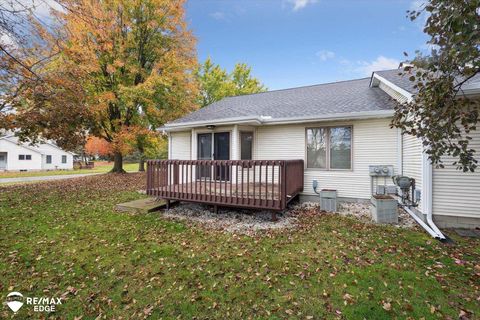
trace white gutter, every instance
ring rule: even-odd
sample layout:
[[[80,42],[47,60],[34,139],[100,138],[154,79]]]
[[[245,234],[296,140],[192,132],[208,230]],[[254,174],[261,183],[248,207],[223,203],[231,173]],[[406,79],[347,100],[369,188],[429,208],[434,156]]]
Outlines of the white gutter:
[[[161,130],[170,131],[210,125],[235,125],[248,123],[258,125],[266,125],[289,124],[308,122],[336,121],[341,120],[353,120],[357,119],[380,118],[390,117],[394,115],[394,110],[377,110],[375,111],[369,111],[359,112],[337,113],[320,117],[314,117],[310,116],[306,117],[292,117],[276,119],[269,116],[258,116],[240,117],[206,121],[197,121],[181,123],[174,123],[166,124]]]
[[[201,126],[209,124],[217,124],[219,125],[224,124],[239,123],[244,122],[255,121],[259,122],[260,121],[259,117],[245,116],[241,117],[224,118],[215,120],[207,121],[195,121],[179,123],[169,123],[165,124],[165,127],[168,128],[184,127],[188,126],[192,127],[193,126]]]
[[[351,113],[338,113],[330,115],[326,115],[321,117],[302,117],[282,118],[277,120],[273,119],[269,120],[268,119],[263,121],[263,124],[269,125],[297,123],[310,122],[336,121],[343,120],[352,120],[374,118],[381,118],[390,117],[394,115],[394,110],[380,110],[376,111],[367,111]]]
[[[469,87],[462,89],[462,92],[464,96],[471,96],[480,95],[480,87],[476,86],[474,87]]]

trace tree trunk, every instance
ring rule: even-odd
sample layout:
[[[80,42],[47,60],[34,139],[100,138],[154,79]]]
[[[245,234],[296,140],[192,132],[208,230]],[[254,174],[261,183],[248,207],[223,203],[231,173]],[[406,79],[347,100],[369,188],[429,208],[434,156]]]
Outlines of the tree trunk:
[[[138,146],[138,150],[140,154],[139,167],[139,172],[144,172],[145,170],[145,157],[144,152],[145,152],[143,143],[139,141]]]
[[[142,155],[139,161],[139,167],[138,171],[140,172],[144,172],[145,170],[145,162],[143,157]]]
[[[114,166],[112,170],[110,171],[113,173],[126,173],[126,172],[123,168],[123,157],[121,153],[117,152],[115,152],[114,155]]]

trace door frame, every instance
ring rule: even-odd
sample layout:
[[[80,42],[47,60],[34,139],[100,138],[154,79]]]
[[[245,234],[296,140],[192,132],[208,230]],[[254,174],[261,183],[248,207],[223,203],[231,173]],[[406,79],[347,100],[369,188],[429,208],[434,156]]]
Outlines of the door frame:
[[[229,154],[228,156],[229,160],[231,160],[232,154],[232,137],[233,131],[231,130],[225,130],[219,129],[217,130],[201,130],[195,132],[195,156],[196,160],[199,160],[199,141],[198,137],[199,135],[203,135],[210,134],[211,136],[211,151],[210,160],[216,160],[214,159],[215,149],[215,134],[226,133],[228,133],[229,138],[228,141],[229,145],[228,150]],[[201,177],[197,176],[197,180],[199,178],[207,178],[211,179],[211,177],[215,177],[218,175],[212,170],[211,174],[210,172],[210,177]],[[226,180],[230,180],[231,173],[228,174],[228,179]]]
[[[0,152],[0,155],[6,156],[5,157],[4,163],[5,165],[4,167],[0,167],[0,170],[7,170],[8,162],[8,152]]]
[[[230,132],[219,132],[221,131],[213,133],[213,160],[227,161],[231,159],[231,145],[232,141]],[[215,166],[213,174],[215,180],[224,181],[230,181],[230,175],[231,177],[229,166],[220,166]],[[217,144],[217,141],[223,141],[228,143],[228,148],[225,148],[228,154],[227,159],[218,159],[219,147],[222,144]],[[228,138],[224,140],[217,140],[218,135],[226,135]]]

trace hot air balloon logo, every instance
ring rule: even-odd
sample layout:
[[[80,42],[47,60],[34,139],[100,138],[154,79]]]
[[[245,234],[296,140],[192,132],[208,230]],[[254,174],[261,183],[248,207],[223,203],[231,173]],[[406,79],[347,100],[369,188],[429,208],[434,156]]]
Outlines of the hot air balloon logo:
[[[23,296],[21,293],[17,292],[12,292],[7,295],[7,302],[6,302],[9,308],[15,313],[22,307],[24,303],[23,300]]]

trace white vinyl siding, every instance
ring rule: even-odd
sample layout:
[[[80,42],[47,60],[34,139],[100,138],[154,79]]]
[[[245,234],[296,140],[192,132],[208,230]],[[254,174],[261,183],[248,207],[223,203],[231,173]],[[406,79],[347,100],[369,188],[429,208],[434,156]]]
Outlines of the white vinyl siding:
[[[422,172],[422,168],[423,148],[421,140],[414,136],[405,134],[401,136],[403,140],[402,165],[403,175],[415,179],[416,185],[416,189],[422,191],[421,199],[425,196],[423,190]],[[422,200],[418,210],[422,211],[423,207]]]
[[[171,137],[170,144],[171,142],[171,152],[170,159],[185,160],[191,160],[191,134],[190,130],[185,132],[174,132],[170,133]]]
[[[29,170],[42,170],[42,153],[36,152],[29,148],[24,147],[6,139],[0,139],[0,153],[6,154],[6,165],[5,169],[10,171]],[[19,155],[31,155],[31,160],[19,160]]]
[[[73,155],[50,144],[39,144],[36,149],[40,150],[43,154],[42,159],[42,170],[56,170],[58,169],[65,170],[73,169]],[[47,163],[47,155],[51,155],[51,163]],[[64,157],[66,157],[66,162],[63,162]]]
[[[467,173],[457,170],[455,166],[451,165],[454,159],[450,157],[443,157],[445,168],[433,168],[433,215],[444,215],[462,217],[467,217],[480,218],[480,170],[473,173]],[[472,134],[472,141],[470,147],[477,150],[476,158],[480,163],[480,131],[477,131]]]
[[[255,142],[254,146],[255,154],[254,158],[263,160],[276,159],[301,159],[306,160],[306,127],[343,126],[352,126],[352,149],[353,155],[352,170],[327,170],[305,169],[305,182],[303,194],[315,195],[312,186],[312,180],[317,179],[319,183],[319,189],[337,189],[339,197],[368,199],[370,195],[370,186],[369,165],[377,164],[394,165],[396,172],[397,158],[397,132],[389,128],[390,119],[370,119],[354,121],[313,123],[290,125],[262,126],[257,128],[255,136]],[[387,184],[393,184],[387,180]]]

